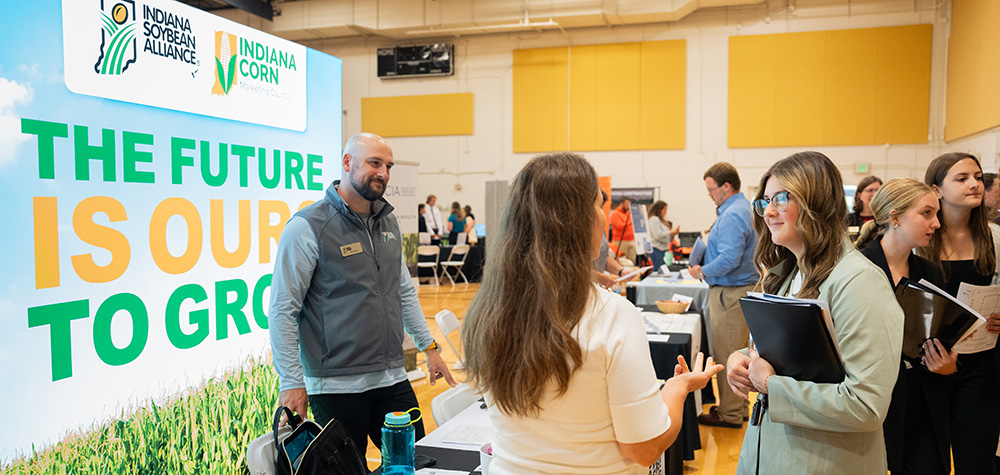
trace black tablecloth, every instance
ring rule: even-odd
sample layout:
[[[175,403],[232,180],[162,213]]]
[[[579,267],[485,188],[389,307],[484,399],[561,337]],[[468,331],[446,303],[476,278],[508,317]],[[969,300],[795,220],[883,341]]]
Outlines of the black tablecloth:
[[[668,379],[673,376],[678,355],[683,355],[690,365],[692,347],[691,334],[681,333],[669,333],[669,341],[665,343],[650,342],[650,352],[657,378],[662,379]],[[683,425],[677,439],[669,450],[668,455],[676,456],[679,454],[683,455],[683,460],[694,460],[694,450],[701,449],[699,425],[697,419],[697,410],[693,392],[686,397],[683,413]],[[668,456],[668,467],[680,463],[681,469],[683,464],[682,460],[673,460]],[[655,305],[651,306],[642,306],[643,310],[653,312],[658,311]],[[675,453],[670,455],[669,452],[676,448]],[[666,473],[672,473],[669,468]]]
[[[467,277],[470,282],[480,282],[482,278],[482,274],[485,263],[485,247],[481,243],[471,247],[462,269],[463,274]],[[453,246],[440,246],[440,251],[439,262],[448,260]],[[422,278],[427,277],[433,277],[431,268],[418,268],[418,277]],[[433,256],[418,256],[419,262],[433,262]],[[437,272],[439,276],[447,281],[447,278],[441,272],[441,266],[439,265]],[[452,270],[453,279],[457,273]],[[461,282],[460,278],[455,281]]]

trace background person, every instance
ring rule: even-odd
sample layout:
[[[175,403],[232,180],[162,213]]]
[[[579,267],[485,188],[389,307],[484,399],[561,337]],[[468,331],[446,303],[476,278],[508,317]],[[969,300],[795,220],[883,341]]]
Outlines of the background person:
[[[589,264],[598,254],[601,237],[607,230],[595,171],[584,158],[567,152],[532,158],[515,178],[490,252],[482,286],[472,302],[462,328],[466,367],[472,383],[484,392],[492,426],[493,459],[489,471],[495,475],[538,473],[582,474],[647,474],[648,468],[675,439],[679,431],[686,394],[704,386],[722,366],[707,362],[708,370],[702,371],[700,353],[689,371],[682,357],[673,377],[660,388],[651,361],[645,331],[637,311],[626,299],[598,288],[591,282]]]
[[[592,278],[594,282],[606,288],[610,288],[616,285],[615,279],[624,275],[624,269],[614,257],[610,254],[608,240],[606,231],[601,233],[602,238],[598,256],[593,262],[592,274]],[[601,207],[603,215],[603,208],[609,199],[606,192],[601,189],[602,201]]]
[[[924,341],[924,358],[914,359],[901,355],[897,379],[886,418],[883,424],[889,470],[895,474],[948,474],[951,470],[947,419],[934,416],[947,412],[933,408],[938,402],[936,395],[947,388],[948,376],[956,372],[957,352],[954,348],[948,353],[938,339]],[[936,194],[928,185],[911,178],[892,179],[881,186],[870,201],[874,219],[865,223],[855,244],[868,259],[881,268],[896,293],[901,286],[924,279],[940,288],[944,286],[943,276],[937,266],[911,252],[914,248],[927,246],[940,225],[937,216],[939,206]],[[923,313],[910,311],[903,318],[923,320]]]
[[[634,227],[632,223],[632,218],[630,206],[630,200],[627,198],[622,198],[615,207],[610,216],[611,237],[610,241],[615,247],[614,258],[624,257],[631,261],[633,264],[637,264],[637,251],[634,239]]]
[[[475,230],[476,221],[470,205],[466,205],[464,208],[465,216],[465,230],[469,244],[475,246],[478,242],[478,237],[476,229]]]
[[[709,285],[709,309],[710,333],[713,355],[718,359],[726,358],[730,353],[747,345],[749,333],[739,302],[758,280],[758,273],[754,266],[752,256],[757,237],[751,225],[751,204],[740,191],[741,182],[737,170],[730,163],[720,162],[711,166],[703,176],[708,194],[717,207],[717,218],[708,235],[703,264],[690,266],[688,271],[696,278],[703,278]],[[699,422],[706,425],[739,429],[748,415],[747,401],[725,390],[727,376],[723,373],[718,378],[718,405],[711,408],[709,412],[699,416]]]
[[[866,222],[873,219],[873,213],[871,207],[871,201],[874,194],[881,185],[883,181],[879,178],[874,176],[867,176],[860,181],[856,188],[852,210],[847,219],[848,226],[861,226]]]
[[[418,206],[418,233],[422,233],[429,232],[428,229],[426,218],[424,215],[426,205],[421,202]]]
[[[996,284],[997,266],[1000,259],[997,254],[1000,249],[1000,228],[987,221],[988,210],[983,201],[982,167],[974,156],[966,153],[948,153],[935,158],[928,167],[924,181],[936,191],[940,205],[938,216],[941,226],[932,238],[929,245],[918,250],[920,255],[939,266],[946,284],[942,289],[956,296],[961,282],[977,285]],[[1000,433],[1000,406],[996,402],[996,396],[1000,391],[1000,366],[996,346],[973,353],[964,353],[960,343],[958,347],[958,371],[951,379],[947,389],[933,408],[945,413],[932,412],[931,417],[942,417],[950,426],[950,442],[955,474],[971,473],[989,475],[995,473],[994,458]],[[974,333],[972,339],[999,331],[997,314],[988,316],[989,322]]]
[[[336,180],[327,189],[324,198],[293,215],[281,234],[275,263],[268,320],[274,364],[280,379],[278,403],[305,418],[310,405],[315,419],[323,427],[332,419],[340,419],[363,454],[367,438],[381,448],[381,428],[386,412],[405,410],[419,406],[404,369],[403,332],[409,333],[417,347],[426,352],[431,385],[442,375],[451,386],[455,384],[430,334],[402,253],[402,236],[391,205],[383,198],[393,163],[392,150],[380,136],[364,133],[350,137],[345,145],[342,161],[344,181]],[[415,423],[417,438],[423,437],[423,424]]]
[[[660,268],[665,262],[665,254],[670,251],[670,244],[680,227],[671,230],[671,223],[665,220],[668,207],[664,201],[657,201],[649,208],[648,215],[649,224],[648,228],[650,235],[653,249],[651,257],[654,270],[658,272]]]
[[[991,222],[995,224],[1000,224],[1000,184],[998,182],[996,173],[983,173],[984,195],[984,203],[989,211],[987,218]]]
[[[427,196],[426,203],[427,205],[424,214],[426,220],[431,234],[431,245],[437,245],[440,243],[440,239],[443,232],[443,223],[440,211],[436,206],[436,196],[432,194]]]
[[[763,291],[773,294],[824,300],[829,306],[846,375],[842,383],[821,384],[776,374],[768,362],[745,349],[732,354],[728,361],[729,383],[733,392],[744,397],[751,390],[767,395],[768,406],[759,425],[747,427],[738,465],[737,474],[820,474],[885,475],[887,469],[882,427],[897,374],[902,339],[903,315],[883,272],[846,241],[844,194],[840,172],[828,157],[818,152],[800,152],[776,162],[762,177],[754,202],[755,217],[753,223],[760,237],[754,252],[754,264],[767,270],[762,279]]]
[[[459,232],[464,232],[465,226],[465,220],[464,211],[459,203],[457,201],[452,203],[451,209],[451,213],[449,216],[447,225],[448,239],[450,245],[456,245]]]

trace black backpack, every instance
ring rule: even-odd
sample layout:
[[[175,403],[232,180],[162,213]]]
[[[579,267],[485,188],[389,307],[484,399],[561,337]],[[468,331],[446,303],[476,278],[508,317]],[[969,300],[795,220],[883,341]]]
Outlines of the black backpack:
[[[311,420],[304,420],[297,415],[293,415],[289,408],[282,406],[276,410],[273,421],[276,452],[276,474],[284,475],[368,475],[367,463],[346,429],[338,420],[332,420],[324,427]],[[278,425],[283,411],[288,415],[288,423],[293,429],[292,433],[282,440],[278,440]]]

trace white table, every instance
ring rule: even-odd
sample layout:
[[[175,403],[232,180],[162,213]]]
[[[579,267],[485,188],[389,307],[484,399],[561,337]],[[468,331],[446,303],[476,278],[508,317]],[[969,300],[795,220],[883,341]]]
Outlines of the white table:
[[[684,280],[678,277],[666,276],[659,274],[653,274],[636,284],[636,298],[635,302],[636,306],[655,305],[656,300],[669,300],[676,294],[693,298],[691,311],[699,312],[705,321],[703,326],[710,354],[711,350],[711,344],[710,315],[708,309],[709,284],[699,280]]]
[[[477,431],[484,431],[487,435],[491,429],[491,425],[487,409],[481,407],[482,403],[477,401],[424,437],[416,442],[415,446],[462,450],[478,451],[481,445],[490,441],[488,437],[486,440],[475,440],[465,437],[460,438],[458,434],[471,434]],[[467,440],[464,444],[455,439]]]

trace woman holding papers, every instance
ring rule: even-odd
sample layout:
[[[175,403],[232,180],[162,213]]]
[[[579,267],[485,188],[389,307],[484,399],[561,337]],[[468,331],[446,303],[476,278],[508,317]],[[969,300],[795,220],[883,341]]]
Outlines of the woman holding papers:
[[[893,474],[948,474],[951,468],[949,422],[945,412],[937,409],[943,402],[940,397],[948,382],[947,376],[956,372],[957,352],[953,349],[949,353],[937,338],[923,342],[924,358],[913,360],[903,354],[899,366],[899,374],[884,427],[888,465]],[[925,280],[940,288],[945,285],[939,267],[912,253],[913,248],[927,246],[940,225],[937,215],[940,206],[935,192],[926,184],[910,178],[892,179],[878,189],[871,201],[873,219],[865,223],[855,244],[867,258],[882,269],[898,296],[907,283]],[[906,320],[925,318],[921,311],[905,315]]]
[[[733,353],[728,360],[728,377],[732,390],[743,397],[751,390],[766,395],[759,424],[748,426],[738,464],[738,474],[885,474],[887,469],[882,427],[896,378],[902,337],[903,314],[883,273],[846,240],[844,194],[840,172],[830,159],[817,152],[800,152],[778,161],[762,177],[753,204],[755,229],[759,236],[753,259],[758,268],[767,269],[761,280],[765,293],[821,300],[828,304],[845,373],[841,383],[816,383],[777,374],[767,361],[746,349]]]
[[[919,254],[939,266],[945,277],[944,291],[956,296],[962,283],[984,286],[996,283],[1000,229],[987,221],[988,209],[983,203],[982,167],[973,155],[962,153],[948,153],[933,159],[925,174],[925,181],[936,192],[940,205],[938,216],[941,226],[928,245],[919,250]],[[950,435],[954,467],[957,474],[995,474],[994,457],[1000,432],[1000,405],[996,401],[1000,388],[1000,365],[996,351],[996,337],[986,325],[955,346],[958,351],[958,371],[951,379],[943,400],[935,409],[943,411],[951,426]],[[996,318],[992,315],[988,318],[995,323]]]
[[[684,400],[689,392],[702,388],[721,367],[709,359],[703,371],[700,353],[690,370],[681,358],[673,376],[661,388],[653,369],[644,328],[636,309],[624,298],[598,288],[590,279],[590,263],[599,253],[602,233],[607,229],[596,172],[586,160],[576,154],[560,153],[532,158],[515,177],[488,262],[481,288],[472,302],[462,328],[466,367],[472,383],[485,394],[492,426],[493,459],[489,471],[495,475],[536,473],[643,474],[673,441],[679,431]],[[585,219],[564,220],[567,215]]]

